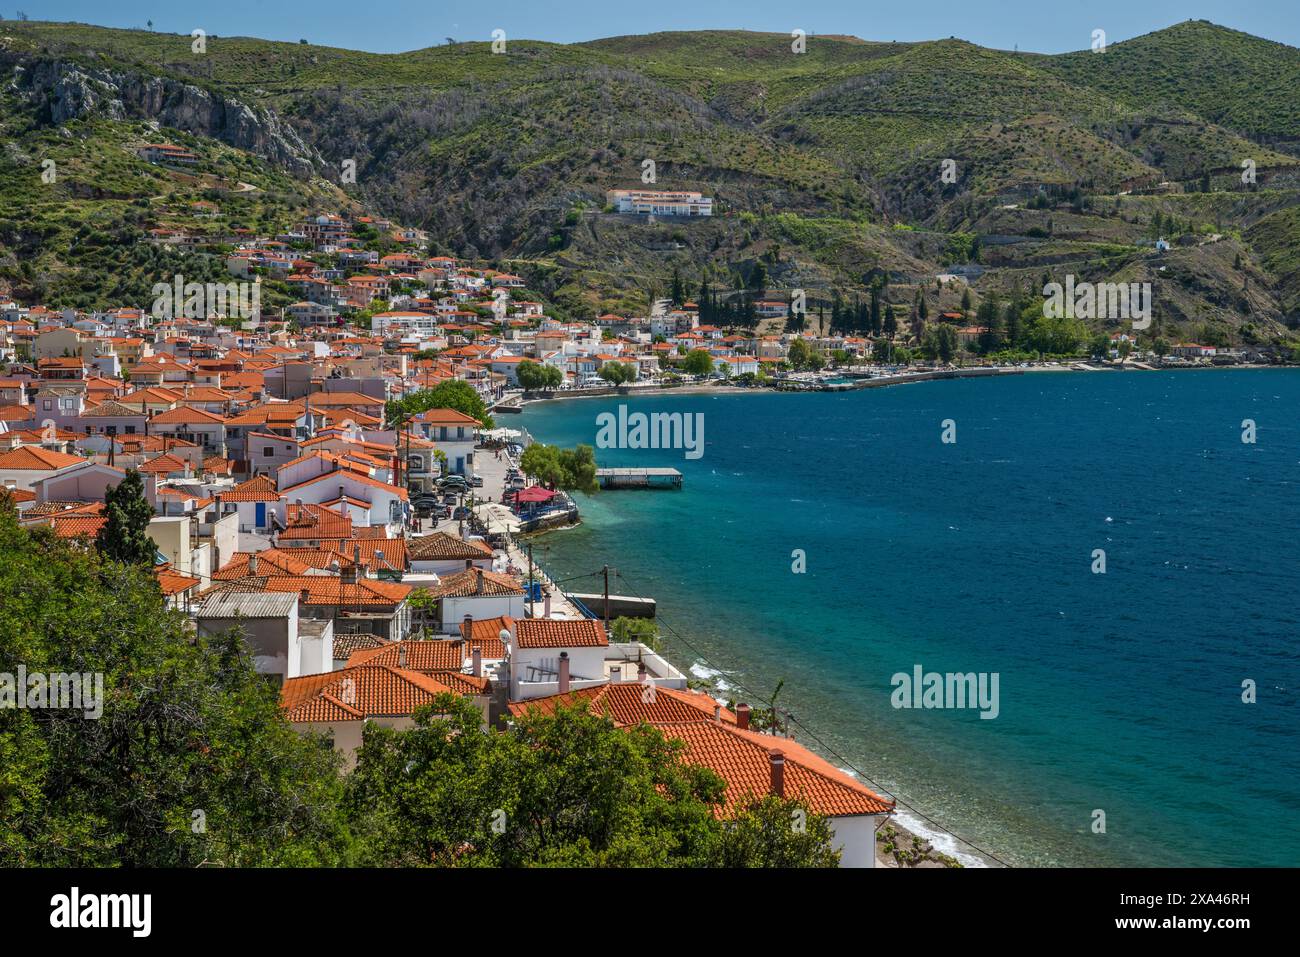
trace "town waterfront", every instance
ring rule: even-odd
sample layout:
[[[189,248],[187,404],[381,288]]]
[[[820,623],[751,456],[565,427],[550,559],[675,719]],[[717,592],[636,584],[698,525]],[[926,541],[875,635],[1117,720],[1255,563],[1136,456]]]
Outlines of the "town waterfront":
[[[1300,369],[1038,375],[945,381],[844,393],[616,397],[529,405],[518,420],[543,443],[595,443],[598,415],[630,401],[638,411],[704,413],[704,455],[692,460],[680,450],[596,449],[602,467],[675,467],[685,476],[681,491],[610,491],[579,498],[583,525],[534,538],[536,556],[567,590],[595,591],[597,579],[574,579],[612,565],[611,591],[657,598],[668,656],[714,682],[719,694],[758,704],[784,679],[778,704],[794,713],[794,736],[1012,864],[1293,865],[1300,861],[1300,836],[1290,824],[1300,810],[1300,654],[1294,598],[1299,580]],[[891,677],[920,665],[926,671],[999,674],[999,715],[984,721],[976,709],[894,709]],[[1258,687],[1255,705],[1241,701],[1246,679]],[[946,419],[954,420],[956,443],[940,441]],[[1241,441],[1247,419],[1256,423],[1255,443]],[[1095,573],[1097,549],[1105,551],[1105,573]],[[1098,810],[1105,814],[1105,833],[1094,833]]]

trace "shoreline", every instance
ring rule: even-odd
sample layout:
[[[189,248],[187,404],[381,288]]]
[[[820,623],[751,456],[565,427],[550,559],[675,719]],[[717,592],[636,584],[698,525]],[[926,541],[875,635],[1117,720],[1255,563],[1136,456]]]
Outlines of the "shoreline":
[[[941,856],[952,857],[960,867],[992,867],[1011,866],[970,845],[940,823],[932,824],[919,813],[901,806],[881,825],[876,846],[876,866],[891,868],[923,867],[928,868],[952,866],[943,862]],[[566,399],[591,398],[623,399],[628,395],[658,395],[673,391],[686,391],[690,394],[775,392],[780,390],[760,388],[727,387],[694,384],[670,389],[657,388],[583,395],[556,395],[528,401],[556,401]],[[1294,365],[1241,364],[1230,366],[1173,366],[1160,369],[1120,368],[1077,368],[1070,366],[1038,366],[1015,370],[1019,372],[1050,373],[1119,371],[1205,371],[1277,369],[1296,370]],[[889,382],[890,385],[932,380],[936,377]],[[1008,853],[992,843],[990,853],[1003,857]],[[972,376],[947,376],[943,378],[989,378],[989,373]],[[679,662],[673,662],[684,673],[698,675],[694,667],[682,669]],[[917,851],[921,851],[920,860],[914,859]],[[839,766],[833,759],[823,754],[826,759]],[[892,845],[894,852],[887,852],[885,848]],[[891,828],[895,837],[886,837]],[[559,528],[546,531],[564,531]]]
[[[1140,372],[1239,371],[1296,369],[1300,366],[1264,364],[1204,365],[1178,365],[1147,367],[1131,363],[1121,366],[1101,365],[1093,366],[1083,360],[1072,364],[1036,365],[1021,367],[978,366],[948,369],[925,369],[876,377],[862,376],[857,382],[828,384],[817,380],[777,380],[789,386],[773,385],[740,386],[725,384],[694,383],[674,386],[658,385],[590,390],[562,390],[534,395],[522,393],[488,408],[492,414],[517,414],[530,404],[548,402],[590,399],[619,399],[677,394],[686,395],[732,395],[825,392],[848,392],[941,380],[986,378],[1024,374],[1107,372],[1115,373]],[[504,402],[512,403],[507,407],[501,407]]]
[[[984,868],[1002,865],[966,844],[952,832],[930,824],[909,808],[898,807],[883,821],[874,838],[875,867],[889,869],[918,868]],[[584,525],[580,518],[576,523],[542,529],[512,537],[504,550],[520,568],[529,563],[521,540],[534,535],[551,535]],[[544,566],[534,558],[532,565],[536,579],[544,583],[544,587],[557,597],[559,609],[575,616],[579,614],[562,589]],[[661,390],[655,389],[654,393],[689,390],[689,394],[774,392],[778,390],[735,387],[717,387],[698,384],[692,386]],[[686,667],[669,659],[675,668],[697,681],[702,681],[694,667],[697,661]],[[616,394],[553,397],[559,399],[621,398]],[[721,701],[725,700],[725,693],[708,682],[708,693]],[[877,786],[868,785],[896,802],[897,797]],[[860,777],[848,768],[839,767],[841,771],[857,781]],[[822,753],[823,758],[838,767],[832,757]]]

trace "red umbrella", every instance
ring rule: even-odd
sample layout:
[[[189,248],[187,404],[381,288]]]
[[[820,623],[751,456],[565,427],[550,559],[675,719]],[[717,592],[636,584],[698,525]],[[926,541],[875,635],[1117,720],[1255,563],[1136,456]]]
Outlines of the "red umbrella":
[[[545,502],[553,498],[557,493],[539,486],[531,486],[516,493],[515,498],[516,502],[523,503]]]

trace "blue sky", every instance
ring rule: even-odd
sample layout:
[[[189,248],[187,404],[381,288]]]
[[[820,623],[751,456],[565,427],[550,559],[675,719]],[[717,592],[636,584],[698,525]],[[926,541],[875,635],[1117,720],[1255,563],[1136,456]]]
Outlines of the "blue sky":
[[[138,0],[7,0],[0,0],[0,14],[11,19],[21,9],[33,20],[79,21],[117,27],[142,28],[151,19],[157,31],[187,33],[198,26],[215,35],[243,35],[393,53],[438,44],[450,36],[458,40],[488,40],[495,28],[505,29],[507,37],[569,42],[630,33],[718,28],[787,32],[798,27],[810,35],[843,33],[873,40],[917,40],[956,36],[985,46],[1053,53],[1089,47],[1093,29],[1103,28],[1112,43],[1194,17],[1300,47],[1300,21],[1294,0],[1094,0],[1086,4],[1046,0],[925,0],[869,2],[862,0],[710,0],[473,0],[390,0],[384,4],[342,0],[233,0],[197,3]]]

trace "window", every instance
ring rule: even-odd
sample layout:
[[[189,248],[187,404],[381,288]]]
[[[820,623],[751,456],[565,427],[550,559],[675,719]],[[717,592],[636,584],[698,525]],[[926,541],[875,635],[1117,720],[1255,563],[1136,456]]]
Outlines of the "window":
[[[274,450],[272,446],[268,446],[264,448],[264,457],[274,457]]]
[[[126,425],[125,428],[125,434],[136,434],[136,426],[132,425]]]

